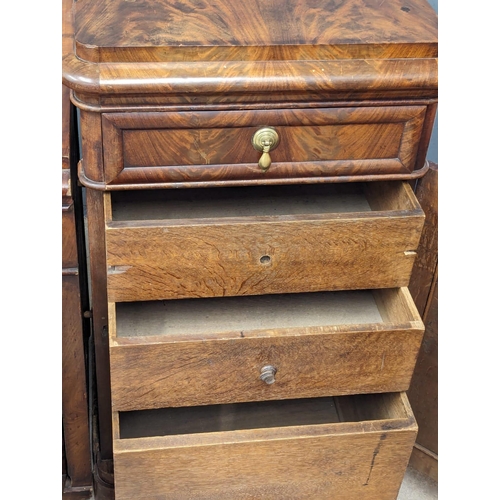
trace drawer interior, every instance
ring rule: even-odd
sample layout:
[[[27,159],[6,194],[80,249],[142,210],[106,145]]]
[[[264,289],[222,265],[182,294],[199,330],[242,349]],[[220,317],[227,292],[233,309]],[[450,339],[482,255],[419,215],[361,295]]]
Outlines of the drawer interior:
[[[109,320],[112,403],[116,411],[146,410],[170,407],[191,407],[237,403],[404,391],[408,389],[424,329],[408,290],[404,288],[375,290],[258,296],[187,299],[166,301],[109,303]],[[275,380],[268,384],[260,377],[265,366],[274,367]],[[320,415],[331,407],[320,402],[311,411]]]
[[[419,205],[408,184],[403,182],[377,182],[373,183],[328,184],[290,186],[266,186],[198,189],[128,191],[116,191],[111,194],[112,221],[174,220],[178,219],[185,220],[216,218],[278,216],[347,213],[363,213],[377,211],[410,211],[419,209]]]
[[[119,439],[128,439],[159,436],[168,436],[190,434],[226,432],[247,429],[256,429],[297,426],[303,426],[349,422],[353,422],[407,419],[409,415],[399,393],[346,396],[230,404],[192,407],[188,408],[165,408],[150,410],[119,412]]]
[[[111,314],[115,319],[116,330],[109,332],[117,339],[156,336],[161,336],[166,340],[216,338],[220,336],[224,338],[269,335],[279,330],[280,335],[293,334],[299,329],[303,333],[307,333],[307,329],[317,330],[318,327],[332,327],[340,331],[342,325],[359,325],[384,324],[384,328],[411,322],[421,322],[418,314],[406,289],[369,290],[249,296],[116,303]]]

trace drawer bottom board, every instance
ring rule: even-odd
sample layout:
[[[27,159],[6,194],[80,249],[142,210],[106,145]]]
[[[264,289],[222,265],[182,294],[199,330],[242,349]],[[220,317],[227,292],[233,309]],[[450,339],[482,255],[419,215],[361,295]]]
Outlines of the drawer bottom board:
[[[310,499],[319,500],[396,500],[418,429],[404,392],[383,394],[222,405],[192,408],[171,408],[114,414],[114,452],[116,500],[213,500],[279,499],[287,500]]]

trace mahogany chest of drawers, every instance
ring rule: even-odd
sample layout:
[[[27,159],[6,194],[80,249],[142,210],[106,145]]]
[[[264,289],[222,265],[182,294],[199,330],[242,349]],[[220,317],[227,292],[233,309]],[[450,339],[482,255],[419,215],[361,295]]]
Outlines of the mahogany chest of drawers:
[[[427,172],[426,153],[437,104],[437,19],[425,0],[268,1],[142,0],[65,0],[63,81],[73,89],[72,101],[80,108],[82,144],[79,178],[87,193],[91,287],[98,399],[100,458],[113,464],[115,499],[296,499],[395,500],[418,429],[406,397],[424,329],[407,287],[425,217],[408,182]]]

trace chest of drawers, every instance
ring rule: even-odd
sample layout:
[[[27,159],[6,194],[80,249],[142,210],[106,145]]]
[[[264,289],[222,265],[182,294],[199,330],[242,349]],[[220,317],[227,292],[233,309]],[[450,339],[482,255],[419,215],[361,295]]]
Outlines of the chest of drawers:
[[[437,103],[437,47],[435,14],[425,0],[269,1],[224,2],[147,0],[65,0],[63,77],[81,114],[82,153],[78,175],[87,192],[92,308],[96,347],[100,459],[113,462],[116,499],[296,499],[395,500],[418,429],[406,396],[424,328],[407,288],[424,217],[408,181],[422,177],[428,168],[425,157]]]

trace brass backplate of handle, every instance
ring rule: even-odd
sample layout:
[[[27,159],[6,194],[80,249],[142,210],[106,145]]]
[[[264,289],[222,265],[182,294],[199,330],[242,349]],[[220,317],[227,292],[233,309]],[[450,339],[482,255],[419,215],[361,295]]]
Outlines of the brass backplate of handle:
[[[260,158],[258,164],[261,169],[265,172],[268,170],[271,165],[271,157],[269,153],[278,146],[280,140],[277,131],[272,127],[263,127],[255,132],[252,138],[252,144],[255,149],[263,153]]]

